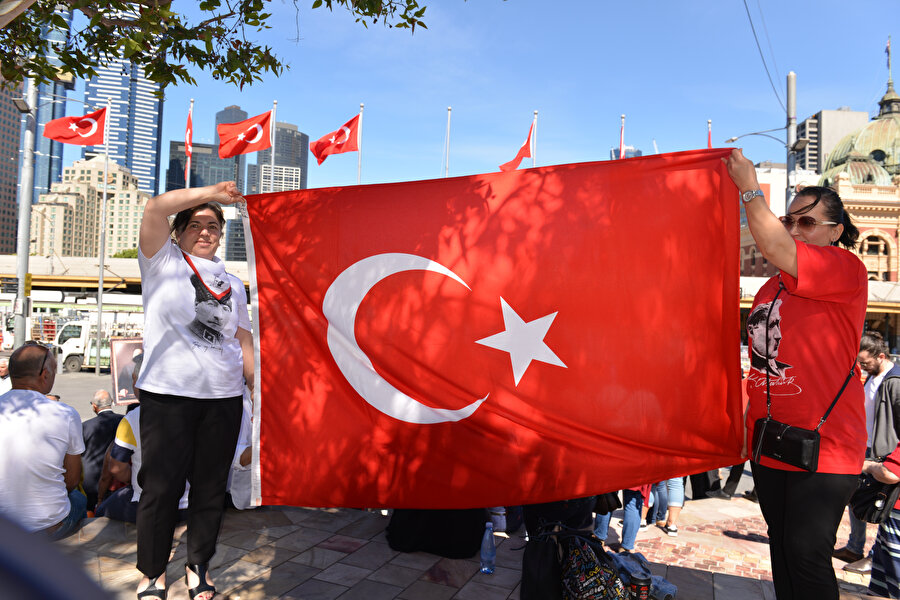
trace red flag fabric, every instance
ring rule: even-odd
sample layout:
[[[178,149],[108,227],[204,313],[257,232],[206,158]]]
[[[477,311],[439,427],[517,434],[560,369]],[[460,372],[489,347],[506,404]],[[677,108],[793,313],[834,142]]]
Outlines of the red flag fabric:
[[[315,141],[310,143],[310,150],[316,158],[320,166],[328,156],[334,154],[355,151],[359,150],[358,140],[360,115],[357,114],[340,128],[326,135]]]
[[[192,155],[192,108],[191,106],[187,119],[185,135],[185,152],[186,156],[185,173],[185,183],[186,187],[190,187],[190,170]]]
[[[259,494],[264,505],[456,508],[523,504],[586,496],[739,463],[743,436],[739,351],[739,210],[735,189],[721,161],[731,150],[698,150],[615,161],[551,166],[519,171],[415,182],[282,192],[248,198],[257,296],[260,358],[254,446],[259,450]]]
[[[47,122],[43,131],[43,136],[63,143],[86,146],[91,145],[100,145],[104,143],[104,132],[106,112],[106,107],[83,116],[57,118]]]
[[[499,166],[501,171],[512,171],[517,169],[524,158],[532,156],[531,149],[531,138],[535,121],[532,121],[526,141],[523,144],[518,151],[514,159]]]
[[[271,110],[238,123],[226,124],[218,124],[217,129],[220,140],[218,154],[222,159],[242,154],[259,151],[271,147],[271,136],[270,132],[271,120]]]

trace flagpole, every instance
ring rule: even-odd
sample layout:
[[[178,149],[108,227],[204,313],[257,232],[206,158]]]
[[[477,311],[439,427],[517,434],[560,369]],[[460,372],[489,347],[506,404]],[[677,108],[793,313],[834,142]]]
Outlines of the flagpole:
[[[708,148],[712,149],[711,132],[711,119],[708,119]]]
[[[357,133],[357,144],[358,148],[357,152],[358,156],[357,179],[357,185],[360,185],[361,167],[362,141],[363,110],[364,108],[364,103],[360,103],[359,119]]]
[[[539,111],[535,110],[533,120],[533,131],[531,155],[532,155],[532,167],[536,167],[536,158],[537,122],[538,112]]]
[[[186,153],[186,159],[185,182],[185,188],[190,188],[191,186],[190,176],[191,158],[191,154]],[[189,112],[189,120],[191,123],[191,139],[190,143],[192,146],[193,135],[192,112],[194,100],[193,97],[190,101]]]
[[[621,116],[620,143],[619,146],[619,159],[624,159],[624,136],[625,120],[625,116],[623,113]]]
[[[103,323],[103,300],[105,257],[106,219],[108,197],[109,133],[111,114],[111,99],[107,97],[106,112],[104,123],[104,151],[105,155],[104,174],[104,187],[100,217],[99,264],[98,288],[97,297],[97,318],[96,351],[97,360],[95,368],[95,374],[100,377],[101,371],[100,366],[101,346]]]
[[[272,114],[270,123],[271,133],[271,149],[270,172],[270,192],[274,192],[274,179],[275,157],[275,146],[277,125],[276,116],[277,100],[273,100]]]
[[[449,161],[450,139],[450,131],[451,115],[452,107],[448,106],[447,111],[447,124],[446,131],[445,154],[445,170],[444,177],[449,177]]]

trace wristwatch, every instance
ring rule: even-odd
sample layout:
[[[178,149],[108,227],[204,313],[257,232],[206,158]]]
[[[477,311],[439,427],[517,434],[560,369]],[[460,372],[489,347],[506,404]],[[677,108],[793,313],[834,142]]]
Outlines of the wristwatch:
[[[742,193],[741,198],[744,203],[748,203],[757,197],[764,197],[764,194],[762,190],[756,189],[758,190],[747,191]]]

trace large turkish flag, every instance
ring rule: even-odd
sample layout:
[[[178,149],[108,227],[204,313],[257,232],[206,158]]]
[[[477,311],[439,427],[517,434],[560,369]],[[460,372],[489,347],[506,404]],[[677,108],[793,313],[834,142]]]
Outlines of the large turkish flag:
[[[257,298],[260,357],[255,435],[261,503],[315,506],[455,508],[522,504],[585,496],[738,463],[743,436],[739,362],[738,195],[720,159],[731,150],[700,150],[617,161],[552,166],[521,171],[406,183],[295,191],[247,197]]]

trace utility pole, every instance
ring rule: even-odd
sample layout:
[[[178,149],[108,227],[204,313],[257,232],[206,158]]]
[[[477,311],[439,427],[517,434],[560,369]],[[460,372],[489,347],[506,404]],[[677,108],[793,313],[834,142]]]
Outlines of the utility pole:
[[[25,115],[26,123],[23,141],[23,157],[18,196],[17,262],[16,267],[18,284],[14,308],[14,347],[17,348],[24,344],[26,337],[27,322],[26,318],[27,302],[25,294],[25,280],[29,267],[30,241],[30,230],[34,172],[34,153],[36,130],[36,109],[38,102],[38,86],[32,78],[26,81],[26,111],[19,110]]]
[[[796,110],[796,73],[792,71],[787,74],[787,92],[786,97],[787,101],[786,108],[787,115],[786,132],[786,145],[787,149],[786,166],[786,176],[787,180],[785,200],[785,214],[787,214],[792,197],[796,173],[796,153],[794,149],[797,139]]]

